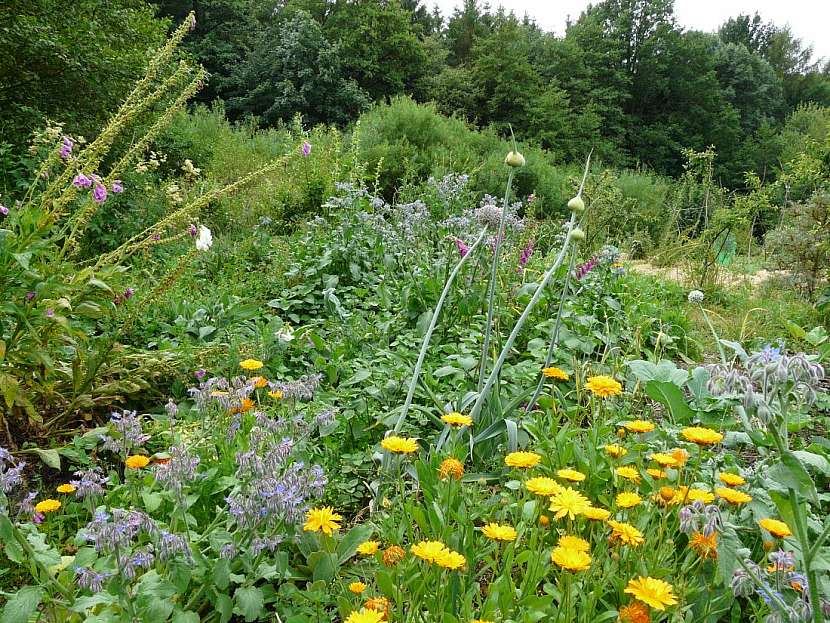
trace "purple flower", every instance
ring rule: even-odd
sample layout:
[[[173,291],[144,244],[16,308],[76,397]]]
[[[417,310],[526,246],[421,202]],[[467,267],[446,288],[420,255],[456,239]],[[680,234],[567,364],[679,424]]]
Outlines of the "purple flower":
[[[121,413],[112,413],[110,421],[111,428],[119,434],[117,440],[108,435],[102,437],[105,449],[117,454],[128,454],[132,448],[140,446],[150,439],[150,435],[143,433],[141,422],[139,417],[136,411],[124,411]]]
[[[78,188],[89,188],[92,184],[92,180],[83,173],[79,173],[73,180],[73,184]]]
[[[161,238],[161,234],[159,233],[157,233],[152,236],[152,240],[157,241],[159,241]]]
[[[27,302],[31,302],[36,296],[36,292],[32,291],[30,291],[26,293],[25,298]]]
[[[204,369],[200,369],[195,372],[195,376],[197,380],[202,381],[208,372]]]
[[[123,192],[124,188],[121,180],[114,180],[111,187],[112,192],[116,194],[121,193]]]
[[[156,480],[165,485],[181,498],[184,485],[189,482],[195,479],[198,466],[200,463],[200,458],[192,454],[183,446],[172,446],[169,451],[171,458],[165,463],[159,464],[156,469]]]
[[[75,494],[77,498],[82,499],[91,496],[102,496],[104,493],[104,487],[109,481],[109,477],[104,477],[100,468],[95,467],[88,470],[80,470],[73,473],[77,479],[69,481],[76,489]]]
[[[530,239],[527,243],[521,254],[519,262],[520,266],[519,271],[527,264],[534,251],[534,240]]]
[[[195,224],[191,224],[189,228],[189,232],[191,236],[195,238],[198,232],[197,228]]]
[[[595,268],[598,263],[599,259],[595,256],[583,264],[577,265],[575,272],[575,276],[577,280],[583,279],[589,272]]]
[[[107,196],[107,192],[106,187],[96,181],[92,194],[93,198],[97,203],[102,204],[106,200]]]
[[[71,154],[74,144],[72,140],[68,137],[64,136],[62,145],[60,149],[60,157],[65,160],[68,159]]]
[[[462,258],[466,256],[469,251],[468,246],[461,239],[456,237],[454,240],[459,253]]]
[[[311,145],[308,141],[304,141],[301,148],[302,156],[307,157],[310,155],[312,146]]]
[[[128,287],[125,291],[122,297],[126,300],[130,299],[135,293],[135,289],[131,287]]]
[[[528,205],[532,203],[536,200],[535,194],[529,194],[527,198],[527,203]]]
[[[35,513],[33,501],[38,497],[38,491],[29,492],[27,496],[19,503],[18,511],[20,515],[31,515]]]
[[[9,210],[6,206],[0,205],[0,214],[4,215],[2,216],[6,216],[9,214]]]
[[[47,308],[46,312],[45,313],[46,317],[50,318],[54,317],[54,310],[51,308]]]

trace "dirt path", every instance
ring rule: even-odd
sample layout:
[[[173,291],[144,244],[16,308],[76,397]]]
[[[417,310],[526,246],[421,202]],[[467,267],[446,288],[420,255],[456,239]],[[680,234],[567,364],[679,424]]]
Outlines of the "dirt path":
[[[752,274],[736,273],[726,270],[722,271],[721,280],[724,285],[732,287],[747,285],[753,290],[771,278],[788,276],[788,271],[772,271],[761,269]],[[660,279],[670,280],[682,284],[685,280],[681,270],[677,267],[657,267],[644,260],[634,260],[627,263],[631,270],[638,273],[648,275]]]

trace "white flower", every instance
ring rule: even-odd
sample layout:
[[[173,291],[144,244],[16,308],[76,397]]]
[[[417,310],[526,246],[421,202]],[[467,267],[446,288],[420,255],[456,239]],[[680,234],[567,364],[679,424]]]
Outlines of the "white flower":
[[[212,246],[213,240],[211,232],[208,228],[200,224],[198,236],[195,244],[197,249],[201,251],[207,251]]]
[[[285,324],[280,330],[276,331],[274,335],[282,342],[291,342],[294,338],[293,328],[288,324]]]
[[[704,292],[697,290],[692,290],[688,295],[688,302],[694,304],[698,304],[702,302],[704,298]]]

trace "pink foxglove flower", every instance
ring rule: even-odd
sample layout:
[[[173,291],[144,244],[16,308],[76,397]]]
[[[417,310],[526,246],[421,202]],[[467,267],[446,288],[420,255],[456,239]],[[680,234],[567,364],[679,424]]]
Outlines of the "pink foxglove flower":
[[[302,153],[304,157],[308,157],[310,155],[312,146],[311,145],[308,141],[304,141],[301,148]]]
[[[121,180],[114,180],[111,187],[111,191],[116,194],[124,192],[124,188]]]
[[[92,180],[83,173],[79,173],[73,180],[73,184],[78,188],[89,188],[92,184]]]
[[[96,181],[93,190],[92,194],[93,198],[96,202],[100,204],[104,203],[107,197],[107,191],[105,186]]]

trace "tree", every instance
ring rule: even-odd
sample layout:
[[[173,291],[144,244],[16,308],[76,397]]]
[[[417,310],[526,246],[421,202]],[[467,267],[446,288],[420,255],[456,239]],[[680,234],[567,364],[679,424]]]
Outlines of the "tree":
[[[320,26],[308,13],[299,12],[285,22],[275,19],[265,30],[236,77],[238,93],[228,102],[228,110],[231,115],[253,114],[261,117],[265,124],[274,124],[281,120],[286,120],[299,113],[311,124],[328,123],[345,124],[368,104],[368,98],[355,82],[347,76],[341,61],[342,53],[338,46],[327,42]]]

